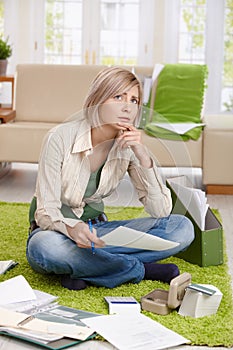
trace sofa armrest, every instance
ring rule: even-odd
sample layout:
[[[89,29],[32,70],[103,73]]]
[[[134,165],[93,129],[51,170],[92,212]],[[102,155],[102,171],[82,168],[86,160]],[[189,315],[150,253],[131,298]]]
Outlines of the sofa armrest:
[[[15,120],[16,115],[16,111],[14,110],[6,110],[2,109],[1,111],[0,109],[0,124],[3,123],[7,123],[13,120],[14,118]]]

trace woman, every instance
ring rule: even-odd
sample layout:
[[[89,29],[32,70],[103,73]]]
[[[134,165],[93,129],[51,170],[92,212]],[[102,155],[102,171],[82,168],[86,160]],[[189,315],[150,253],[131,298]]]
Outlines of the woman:
[[[170,192],[162,182],[155,161],[141,141],[141,133],[135,126],[140,114],[140,106],[142,95],[140,83],[136,76],[128,70],[118,67],[110,67],[100,72],[92,83],[84,104],[84,111],[81,115],[50,130],[43,145],[39,165],[35,196],[31,204],[30,213],[31,228],[27,246],[27,259],[33,269],[42,273],[54,273],[61,276],[61,282],[64,287],[76,290],[84,289],[89,285],[103,286],[112,288],[126,282],[138,283],[143,279],[160,280],[168,283],[180,273],[176,264],[158,264],[154,262],[177,253],[189,246],[194,237],[193,225],[186,217],[178,215],[170,215],[172,204]],[[103,199],[112,193],[127,172],[136,189],[139,199],[151,217],[108,222],[104,210]],[[105,246],[100,237],[120,226],[126,226],[166,239],[180,243],[178,247],[162,251],[156,251],[114,246]],[[92,253],[95,246],[95,254]]]

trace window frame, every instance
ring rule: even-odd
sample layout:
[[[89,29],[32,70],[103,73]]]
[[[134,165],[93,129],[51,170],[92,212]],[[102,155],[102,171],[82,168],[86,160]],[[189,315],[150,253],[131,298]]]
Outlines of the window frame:
[[[139,42],[138,57],[138,61],[137,65],[153,67],[157,63],[177,63],[179,60],[178,56],[179,34],[180,0],[140,0]],[[12,0],[4,0],[5,13],[4,24],[4,32],[7,37],[8,35],[13,46],[13,54],[9,61],[8,70],[8,74],[14,74],[16,65],[20,63],[44,63],[44,31],[45,9],[45,0],[30,1]],[[206,27],[206,39],[205,62],[209,70],[209,74],[207,82],[208,88],[206,92],[205,107],[204,114],[213,114],[230,113],[221,111],[221,104],[223,88],[224,48],[224,27],[226,0],[206,0],[207,8],[206,20],[208,24]],[[90,30],[88,30],[82,34],[83,45],[82,52],[82,63],[87,63],[85,59],[87,50],[89,50],[89,64],[99,64],[99,39],[98,30],[96,30],[94,36]],[[100,0],[84,0],[83,5],[83,25],[87,28],[94,24],[95,28],[100,28],[100,16],[96,16],[99,10]],[[91,12],[87,11],[84,7],[92,8]]]
[[[221,114],[226,112],[221,111],[221,107],[222,91],[223,87],[222,82],[222,78],[224,62],[224,32],[225,0],[206,0],[206,31],[205,61],[202,63],[207,65],[209,73],[208,72],[207,87],[205,101],[204,112],[206,115],[213,114]],[[164,15],[165,19],[164,42],[164,62],[169,63],[175,63],[179,62],[179,28],[180,0],[172,0],[174,1],[165,0],[165,8]],[[213,38],[213,32],[214,36],[214,41]]]

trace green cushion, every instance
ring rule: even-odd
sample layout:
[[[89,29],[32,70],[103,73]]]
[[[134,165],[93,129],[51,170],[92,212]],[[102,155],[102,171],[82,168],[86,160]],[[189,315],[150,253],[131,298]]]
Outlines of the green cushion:
[[[198,139],[202,131],[202,127],[198,127],[188,132],[184,135],[177,135],[173,132],[169,132],[150,123],[184,123],[186,122],[201,123],[201,113],[203,104],[205,88],[205,84],[208,72],[206,65],[190,64],[185,64],[179,63],[177,64],[166,64],[158,77],[157,82],[156,94],[154,103],[152,116],[150,122],[145,125],[145,131],[152,136],[166,138],[187,140],[191,138],[194,139]]]

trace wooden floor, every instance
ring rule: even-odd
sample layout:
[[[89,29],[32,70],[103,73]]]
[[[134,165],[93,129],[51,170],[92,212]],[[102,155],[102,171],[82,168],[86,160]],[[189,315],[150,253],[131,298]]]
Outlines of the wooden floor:
[[[33,164],[21,164],[13,163],[7,173],[2,176],[0,170],[0,201],[13,202],[30,202],[34,192],[37,172],[37,165]],[[209,207],[218,209],[221,215],[223,227],[226,239],[227,250],[229,270],[233,280],[233,213],[233,195],[209,195],[207,196]],[[105,202],[105,204],[115,206],[120,205],[127,206],[141,206],[137,199],[133,188],[128,178],[125,177],[116,192],[109,198]],[[161,170],[161,174],[164,180],[168,177],[180,175],[187,175],[195,186],[204,190],[201,180],[201,173],[200,169],[172,169],[166,168]],[[22,344],[13,339],[7,338],[7,340],[0,336],[0,349],[9,350],[13,349],[17,350],[30,349],[37,349],[37,347],[24,343]],[[74,349],[115,349],[110,344],[106,343],[105,344],[94,341],[91,341],[71,348]],[[181,346],[179,349],[200,349],[200,347]],[[201,347],[201,350],[205,349],[208,350],[212,348],[206,347]],[[225,349],[220,347],[215,347],[214,350],[221,349]]]

